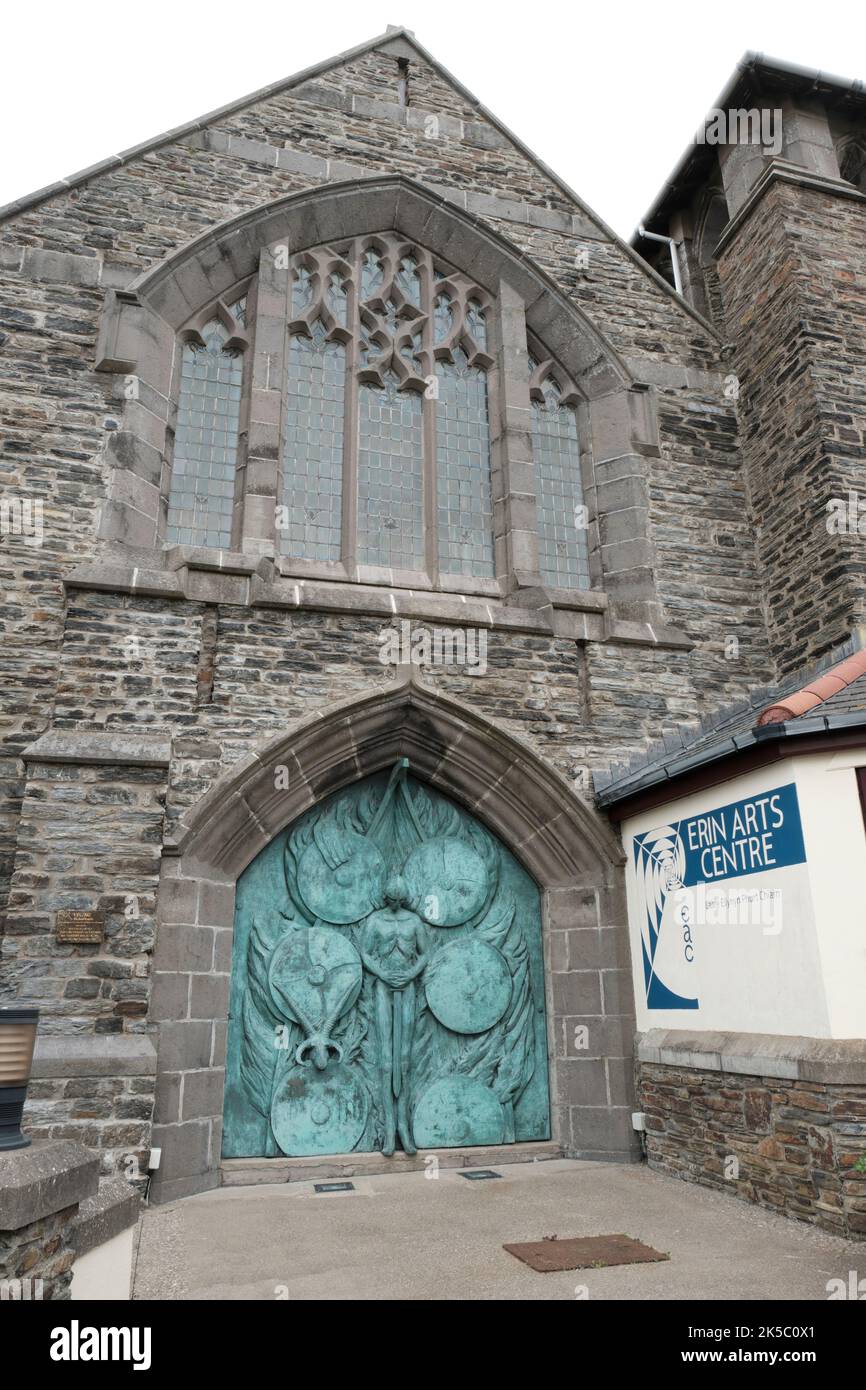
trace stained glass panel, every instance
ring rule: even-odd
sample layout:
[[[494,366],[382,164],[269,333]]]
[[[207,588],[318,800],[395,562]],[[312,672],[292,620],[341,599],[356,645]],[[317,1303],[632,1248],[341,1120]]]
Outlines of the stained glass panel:
[[[444,341],[450,332],[453,324],[452,301],[448,294],[442,293],[436,299],[434,309],[434,341],[438,343]]]
[[[327,297],[328,306],[339,324],[344,327],[347,325],[348,304],[348,294],[346,286],[341,276],[336,273],[332,273],[329,278]]]
[[[296,269],[293,290],[293,314],[299,314],[311,304],[313,296],[313,286],[311,273],[305,266],[300,266]]]
[[[400,268],[396,277],[398,285],[410,303],[419,308],[421,303],[421,287],[417,261],[412,256],[404,258],[400,264]]]

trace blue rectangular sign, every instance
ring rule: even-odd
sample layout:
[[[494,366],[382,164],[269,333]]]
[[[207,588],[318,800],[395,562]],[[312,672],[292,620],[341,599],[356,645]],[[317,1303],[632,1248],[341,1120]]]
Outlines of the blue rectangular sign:
[[[736,878],[804,862],[806,858],[796,788],[793,783],[680,821],[678,829],[685,853],[684,886]]]
[[[696,1009],[699,1001],[688,986],[694,954],[691,935],[672,962],[667,950],[659,951],[659,940],[666,928],[665,944],[670,945],[670,911],[664,911],[669,899],[681,889],[735,879],[803,863],[806,858],[796,785],[792,783],[635,835],[633,842],[633,862],[641,911],[642,954],[649,1008]],[[660,979],[660,967],[667,978]]]

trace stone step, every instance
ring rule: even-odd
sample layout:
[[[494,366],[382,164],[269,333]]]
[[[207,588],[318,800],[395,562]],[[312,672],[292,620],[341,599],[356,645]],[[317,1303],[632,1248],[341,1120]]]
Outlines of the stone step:
[[[425,1171],[427,1159],[435,1155],[441,1168],[485,1168],[508,1163],[544,1161],[563,1157],[562,1145],[553,1141],[420,1151],[413,1157],[399,1151],[390,1158],[376,1152],[299,1157],[249,1158],[223,1159],[220,1165],[220,1183],[225,1187],[330,1180],[343,1180],[380,1174]]]

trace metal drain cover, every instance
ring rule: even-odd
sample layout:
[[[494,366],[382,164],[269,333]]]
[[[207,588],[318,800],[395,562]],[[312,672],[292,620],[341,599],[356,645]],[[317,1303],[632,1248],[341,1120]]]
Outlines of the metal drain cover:
[[[503,1248],[537,1272],[551,1272],[670,1260],[669,1254],[660,1252],[622,1233],[602,1236],[567,1238],[551,1237],[537,1241],[503,1245]]]
[[[350,1182],[325,1182],[314,1184],[314,1191],[319,1194],[328,1193],[354,1191],[354,1184]]]
[[[501,1178],[501,1174],[489,1169],[487,1170],[478,1170],[460,1171],[460,1175],[468,1180],[485,1180]]]

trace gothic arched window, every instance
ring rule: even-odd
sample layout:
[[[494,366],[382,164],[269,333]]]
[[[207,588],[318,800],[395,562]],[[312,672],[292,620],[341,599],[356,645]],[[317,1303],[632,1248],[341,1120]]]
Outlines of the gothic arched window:
[[[500,596],[518,571],[554,589],[577,591],[591,587],[587,516],[582,487],[583,396],[567,373],[526,330],[522,312],[507,311],[502,285],[495,295],[435,254],[393,232],[365,235],[285,255],[263,252],[258,274],[239,283],[182,328],[173,371],[177,406],[163,543],[274,556],[281,575]]]
[[[189,330],[182,348],[172,469],[165,542],[230,549],[234,509],[244,369],[246,299],[242,297],[229,306],[221,304],[200,328]]]

